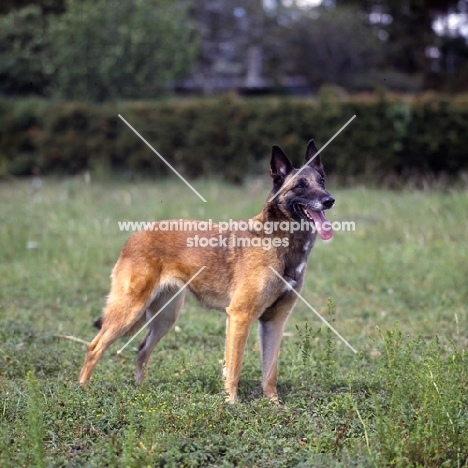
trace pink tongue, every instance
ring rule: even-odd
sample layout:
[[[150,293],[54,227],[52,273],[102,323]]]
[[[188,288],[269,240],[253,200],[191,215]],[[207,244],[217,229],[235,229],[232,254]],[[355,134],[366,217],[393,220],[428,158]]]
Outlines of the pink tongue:
[[[331,224],[325,216],[323,211],[315,211],[307,210],[309,215],[313,220],[315,224],[317,230],[320,236],[324,240],[329,240],[333,235],[333,230]]]

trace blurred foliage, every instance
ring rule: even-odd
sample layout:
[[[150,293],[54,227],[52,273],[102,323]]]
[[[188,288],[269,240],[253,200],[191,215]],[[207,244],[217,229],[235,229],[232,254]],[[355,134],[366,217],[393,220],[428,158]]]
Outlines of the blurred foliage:
[[[65,0],[2,0],[0,4],[0,14],[5,14],[10,12],[16,10],[23,8],[30,5],[35,5],[39,7],[43,13],[47,14],[52,13],[62,13],[64,9]]]
[[[44,13],[44,5],[31,5],[0,16],[0,95],[27,95],[52,96],[67,99],[100,101],[121,98],[126,99],[153,98],[162,94],[168,83],[184,75],[189,71],[197,49],[197,34],[188,14],[188,3],[168,0],[134,0],[124,1],[99,0],[92,2],[77,0],[67,0],[66,12],[60,15]]]
[[[350,100],[342,101],[333,96],[333,89],[324,89],[318,101],[289,99],[241,99],[229,95],[220,99],[116,104],[51,103],[41,100],[0,100],[0,174],[75,174],[86,170],[95,171],[109,170],[123,173],[130,177],[135,175],[160,176],[170,174],[170,170],[118,117],[119,113],[180,172],[189,177],[216,175],[230,181],[241,182],[247,177],[267,173],[271,144],[280,144],[296,165],[301,164],[306,143],[312,137],[320,148],[354,114],[358,118],[323,152],[327,170],[342,180],[365,179],[382,182],[396,173],[403,176],[421,174],[455,174],[468,168],[465,149],[468,145],[468,105],[450,102],[441,97],[429,96],[424,100],[411,102],[386,96],[357,101]]]
[[[196,60],[195,71],[191,75],[198,89],[209,92],[221,81],[228,87],[245,87],[252,67],[258,69],[257,87],[271,87],[277,90],[293,88],[317,89],[324,84],[333,84],[350,88],[354,83],[353,78],[357,73],[371,70],[378,66],[383,56],[381,43],[376,32],[355,8],[344,8],[334,9],[323,7],[309,8],[303,7],[299,8],[293,3],[286,5],[286,2],[268,2],[268,7],[260,0],[236,0],[235,4],[226,0],[202,0],[192,3],[191,11],[201,35],[200,50]],[[255,65],[249,54],[255,47],[258,54]]]
[[[455,12],[462,4],[466,4],[465,0],[394,0],[390,1],[376,0],[336,0],[335,5],[340,6],[355,6],[368,17],[373,14],[373,22],[383,34],[386,46],[386,52],[385,63],[387,67],[408,73],[428,72],[429,60],[426,54],[426,47],[436,45],[436,34],[432,27],[432,22],[437,16]]]
[[[124,2],[120,1],[98,0],[91,2],[84,2],[80,0],[68,0],[66,12],[62,15],[51,17],[48,33],[51,41],[54,60],[58,73],[57,83],[60,96],[67,99],[88,99],[98,101],[120,98],[126,99],[153,98],[160,95],[166,83],[188,72],[196,49],[195,30],[188,17],[188,10],[186,2],[175,2],[171,0],[131,0]]]
[[[316,8],[304,11],[301,15],[293,15],[283,35],[284,42],[279,46],[283,49],[282,59],[278,64],[279,69],[286,74],[306,77],[308,84],[316,88],[328,83],[348,88],[359,88],[356,77],[360,74],[367,73],[377,68],[383,57],[383,45],[377,36],[375,30],[371,28],[365,18],[358,15],[356,10],[348,8],[333,9],[325,8]]]
[[[459,31],[447,29],[438,36],[433,28],[433,23],[436,18],[449,24],[448,15],[461,14],[468,12],[468,0],[396,0],[392,1],[382,0],[336,0],[333,5],[338,8],[345,6],[357,8],[361,15],[371,20],[381,39],[384,52],[381,64],[381,73],[390,76],[384,84],[390,88],[408,91],[427,89],[436,89],[454,92],[459,92],[467,89],[468,79],[467,57],[468,49],[467,36],[463,37]],[[401,77],[394,83],[395,74]],[[365,76],[364,80],[369,81],[369,76]],[[429,51],[436,55],[431,57]]]
[[[452,1],[432,0],[425,2],[414,0],[349,0],[323,1],[321,6],[314,7],[283,0],[175,0],[23,0],[16,2],[8,0],[0,6],[0,94],[20,96],[29,95],[65,99],[100,101],[122,99],[152,99],[170,91],[210,93],[238,88],[251,93],[314,93],[323,85],[340,86],[348,90],[373,90],[382,86],[403,92],[416,92],[427,88],[458,93],[468,87],[467,42],[460,34],[448,29],[439,36],[433,30],[434,18],[448,18],[447,14],[460,13],[468,9],[468,0]]]
[[[265,24],[267,17],[261,0],[238,0],[234,2],[226,0],[191,0],[190,15],[196,23],[200,37],[199,48],[191,76],[198,87],[208,92],[222,80],[229,82],[232,77],[245,77],[247,70],[247,59],[248,49],[250,45],[261,43],[265,45],[276,42],[276,26],[270,22]],[[265,35],[265,27],[268,27],[269,34]]]
[[[49,41],[44,32],[45,26],[45,20],[39,6],[32,5],[0,17],[0,94],[29,95],[27,94],[45,95],[50,87],[53,71],[47,59],[47,53],[49,45]]]

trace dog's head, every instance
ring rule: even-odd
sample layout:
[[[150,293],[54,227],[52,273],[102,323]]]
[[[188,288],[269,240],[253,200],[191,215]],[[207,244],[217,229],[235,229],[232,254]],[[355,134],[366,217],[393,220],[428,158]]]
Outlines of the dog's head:
[[[325,188],[325,174],[321,160],[314,142],[310,140],[307,147],[304,166],[300,169],[296,169],[280,147],[273,145],[270,173],[273,179],[273,198],[272,202],[288,219],[296,221],[306,220],[314,223],[317,231],[323,240],[332,238],[333,232],[330,224],[324,214],[324,210],[334,207],[335,200]]]

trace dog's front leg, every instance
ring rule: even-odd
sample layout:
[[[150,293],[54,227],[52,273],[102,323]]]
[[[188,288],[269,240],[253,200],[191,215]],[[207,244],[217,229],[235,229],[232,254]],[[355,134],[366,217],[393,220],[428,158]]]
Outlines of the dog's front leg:
[[[235,403],[237,399],[237,389],[239,381],[243,356],[251,325],[254,319],[251,314],[229,307],[227,310],[228,317],[226,331],[225,360],[225,370],[224,372],[225,382],[224,386],[227,393],[226,401],[230,403]]]
[[[278,402],[276,385],[277,381],[277,366],[280,346],[285,325],[296,301],[296,297],[290,293],[272,307],[266,310],[259,320],[259,334],[260,348],[262,363],[262,386],[264,395],[276,403]]]

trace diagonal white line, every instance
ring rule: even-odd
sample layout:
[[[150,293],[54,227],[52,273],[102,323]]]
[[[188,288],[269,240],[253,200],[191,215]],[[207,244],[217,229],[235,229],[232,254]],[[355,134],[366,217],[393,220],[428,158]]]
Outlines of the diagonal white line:
[[[357,117],[354,115],[341,129],[336,132],[334,136],[331,137],[325,145],[321,147],[313,157],[303,165],[301,169],[289,180],[287,184],[283,185],[268,201],[269,202],[273,201],[288,185],[290,185],[293,180],[308,166],[310,162],[320,154],[320,152],[326,148],[351,122],[353,120]]]
[[[168,167],[188,186],[197,196],[205,202],[207,201],[177,170],[157,151],[136,131],[134,127],[132,127],[119,113],[118,116],[137,136],[138,136]]]
[[[272,266],[268,266],[290,289],[299,298],[321,319],[344,343],[355,353],[357,353],[356,349],[351,346],[341,335],[338,331],[323,318],[294,288],[293,289],[290,285]]]
[[[117,351],[117,354],[120,354],[134,339],[143,330],[150,324],[152,320],[154,320],[165,307],[169,304],[188,286],[207,266],[202,266],[198,272],[180,289],[176,292],[172,298],[163,305],[154,315],[150,320],[146,322],[144,326],[137,332],[131,338],[122,348]]]

